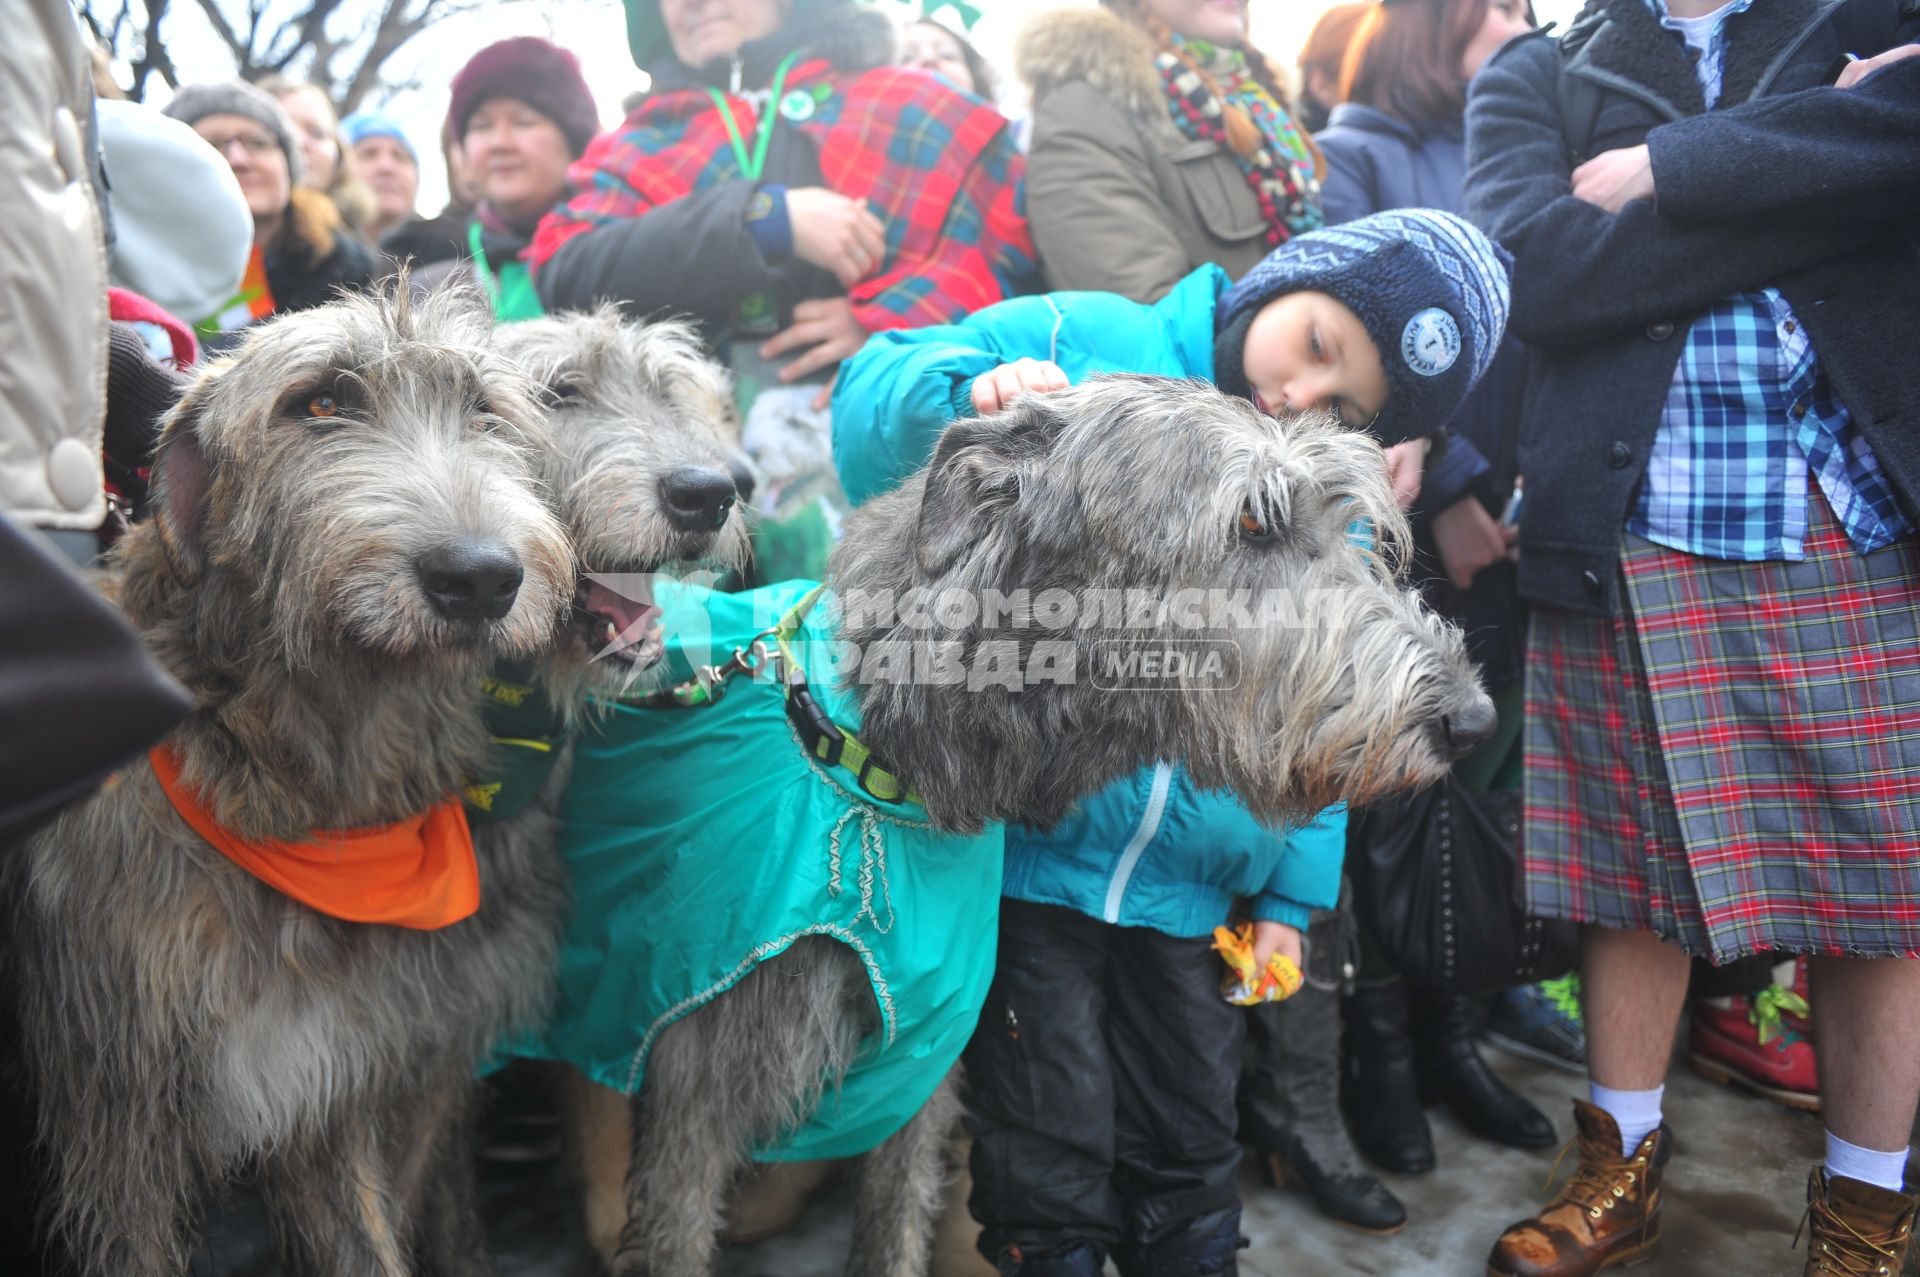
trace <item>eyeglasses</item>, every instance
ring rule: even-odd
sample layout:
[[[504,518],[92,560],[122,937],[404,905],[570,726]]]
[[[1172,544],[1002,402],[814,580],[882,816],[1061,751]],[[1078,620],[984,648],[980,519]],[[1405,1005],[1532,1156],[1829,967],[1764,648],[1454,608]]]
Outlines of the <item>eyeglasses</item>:
[[[250,156],[258,158],[279,147],[276,139],[265,134],[256,132],[235,134],[224,137],[204,137],[208,144],[225,156],[231,147],[237,144]]]

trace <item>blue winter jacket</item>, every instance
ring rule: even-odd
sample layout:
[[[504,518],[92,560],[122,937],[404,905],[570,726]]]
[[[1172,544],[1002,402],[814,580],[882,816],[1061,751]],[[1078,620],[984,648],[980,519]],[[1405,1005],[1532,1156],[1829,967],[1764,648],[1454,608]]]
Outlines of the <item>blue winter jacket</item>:
[[[1347,824],[1344,805],[1329,808],[1304,827],[1279,835],[1261,826],[1234,797],[1195,786],[1180,767],[1161,764],[1122,779],[1086,798],[1052,831],[1009,827],[1003,894],[1026,901],[1062,905],[1117,925],[1147,927],[1173,936],[1202,937],[1226,920],[1235,897],[1252,898],[1254,917],[1306,928],[1309,910],[1335,905]],[[1051,359],[1075,382],[1102,371],[1212,379],[1215,302],[1231,281],[1216,265],[1195,270],[1152,306],[1107,293],[1063,292],[1008,300],[950,325],[876,333],[841,369],[833,397],[833,449],[842,485],[856,504],[892,487],[925,464],[942,429],[954,418],[972,416],[970,389],[974,377],[1020,357]]]

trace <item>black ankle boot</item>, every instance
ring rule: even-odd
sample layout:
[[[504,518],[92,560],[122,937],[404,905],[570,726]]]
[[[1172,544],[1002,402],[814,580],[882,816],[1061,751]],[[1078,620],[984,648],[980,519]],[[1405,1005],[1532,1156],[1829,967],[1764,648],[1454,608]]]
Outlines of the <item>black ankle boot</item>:
[[[1345,1036],[1342,1060],[1341,1107],[1354,1143],[1365,1157],[1382,1168],[1402,1175],[1431,1172],[1437,1164],[1432,1139],[1421,1102],[1412,1043],[1408,1035],[1404,985],[1398,981],[1358,990],[1343,1001]]]
[[[1557,1143],[1556,1131],[1546,1115],[1507,1085],[1485,1064],[1476,1047],[1474,1005],[1470,997],[1411,991],[1419,1003],[1417,1052],[1420,1094],[1430,1102],[1445,1103],[1466,1128],[1485,1139],[1525,1149],[1544,1149]]]
[[[1403,1226],[1408,1214],[1399,1200],[1361,1164],[1338,1110],[1340,1022],[1339,999],[1333,992],[1309,985],[1284,1002],[1252,1007],[1248,1028],[1249,1067],[1241,1091],[1241,1139],[1251,1146],[1264,1178],[1272,1185],[1292,1185],[1304,1190],[1327,1218],[1367,1232],[1391,1233]]]

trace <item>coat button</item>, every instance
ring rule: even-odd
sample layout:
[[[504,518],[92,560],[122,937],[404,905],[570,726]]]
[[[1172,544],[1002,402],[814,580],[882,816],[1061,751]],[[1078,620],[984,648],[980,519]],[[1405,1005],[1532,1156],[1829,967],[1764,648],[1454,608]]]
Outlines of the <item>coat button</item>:
[[[83,138],[84,133],[72,111],[62,105],[54,113],[52,128],[55,156],[66,181],[70,183],[82,180],[90,172]]]
[[[54,497],[66,510],[77,513],[85,511],[100,499],[103,489],[102,471],[98,453],[73,437],[55,442],[46,459],[46,470],[49,486]]]
[[[1597,574],[1591,570],[1587,570],[1582,573],[1581,579],[1587,592],[1590,596],[1599,596],[1602,591],[1602,583]]]
[[[1615,469],[1625,468],[1632,461],[1632,452],[1628,445],[1621,441],[1615,441],[1607,449],[1607,459],[1609,466]]]
[[[1667,340],[1672,336],[1675,330],[1674,324],[1668,320],[1658,320],[1647,325],[1645,331],[1648,338],[1653,341],[1660,342]]]

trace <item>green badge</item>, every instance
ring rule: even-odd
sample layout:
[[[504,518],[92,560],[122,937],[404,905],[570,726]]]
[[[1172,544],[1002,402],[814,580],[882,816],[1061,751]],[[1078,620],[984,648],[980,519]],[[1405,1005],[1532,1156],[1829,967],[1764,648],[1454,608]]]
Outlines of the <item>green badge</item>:
[[[804,90],[796,89],[784,95],[779,103],[779,112],[785,118],[795,123],[803,122],[811,118],[815,112],[816,104],[812,94]]]

